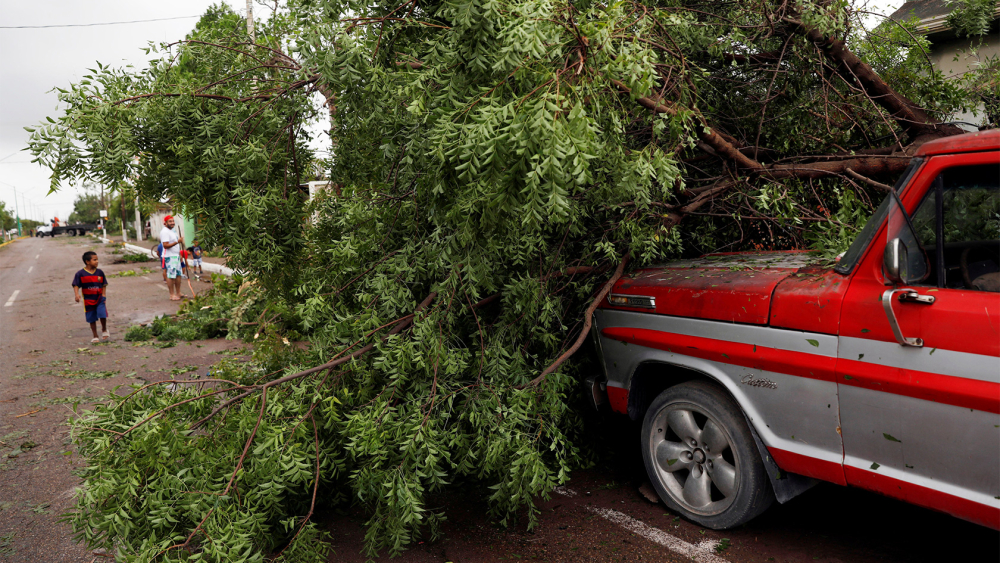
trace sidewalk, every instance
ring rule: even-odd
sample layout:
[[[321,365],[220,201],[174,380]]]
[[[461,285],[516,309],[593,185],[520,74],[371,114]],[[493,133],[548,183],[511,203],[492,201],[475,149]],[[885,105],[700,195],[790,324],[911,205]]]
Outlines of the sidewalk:
[[[31,238],[26,236],[22,236],[5,242],[0,243],[0,248],[1,248],[14,242],[26,238]]]

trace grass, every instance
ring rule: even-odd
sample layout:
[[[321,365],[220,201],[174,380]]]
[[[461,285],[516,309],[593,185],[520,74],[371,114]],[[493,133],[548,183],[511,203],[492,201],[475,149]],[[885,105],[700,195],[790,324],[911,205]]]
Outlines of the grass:
[[[63,373],[56,374],[60,377],[64,377],[76,379],[85,379],[89,380],[110,378],[118,374],[120,371],[97,371],[75,370],[63,370]]]
[[[131,263],[150,262],[155,260],[150,255],[143,253],[126,253],[119,258],[115,260],[115,263]]]
[[[154,272],[154,270],[146,267],[141,267],[140,269],[134,270],[127,270],[113,274],[108,275],[107,277],[111,278],[128,277],[132,277],[144,275]]]
[[[29,408],[36,408],[64,404],[85,403],[92,402],[99,397],[91,397],[82,395],[80,396],[74,396],[50,398],[34,402],[28,405]]]
[[[0,555],[8,556],[16,553],[16,550],[13,546],[13,541],[16,533],[12,532],[4,535],[0,535]]]

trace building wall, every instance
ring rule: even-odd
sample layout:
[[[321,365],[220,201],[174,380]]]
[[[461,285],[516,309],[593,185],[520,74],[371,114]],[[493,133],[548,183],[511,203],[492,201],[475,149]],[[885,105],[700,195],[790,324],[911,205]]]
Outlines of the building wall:
[[[971,40],[967,38],[957,38],[933,40],[931,50],[928,54],[933,66],[944,74],[946,78],[959,79],[971,72],[975,72],[979,67],[991,58],[1000,57],[1000,35],[993,32],[985,36]],[[986,117],[980,106],[976,116],[971,112],[956,115],[953,120],[966,122],[982,126]]]
[[[172,215],[175,220],[175,230],[179,229],[179,233],[185,238],[185,247],[191,246],[192,242],[197,236],[194,222],[182,215],[174,213],[168,210],[162,210],[152,213],[149,220],[151,227],[151,238],[150,245],[159,242],[159,234],[164,225],[163,219],[168,215]]]

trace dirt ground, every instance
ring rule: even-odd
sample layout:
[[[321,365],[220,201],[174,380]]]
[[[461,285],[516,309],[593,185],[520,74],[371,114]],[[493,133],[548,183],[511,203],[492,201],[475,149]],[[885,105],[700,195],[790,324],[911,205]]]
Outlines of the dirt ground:
[[[75,452],[65,421],[71,417],[74,402],[81,410],[99,401],[116,387],[168,379],[181,372],[202,373],[220,359],[220,352],[241,346],[239,342],[216,340],[183,343],[167,348],[123,341],[122,336],[127,325],[152,321],[155,316],[176,312],[178,304],[170,301],[157,263],[113,264],[112,248],[89,237],[25,238],[0,249],[0,296],[6,304],[15,290],[19,294],[10,306],[0,306],[0,561],[34,563],[91,562],[96,556],[73,541],[69,526],[56,520],[72,506],[73,493],[79,482],[72,470],[83,461]],[[82,254],[88,250],[97,250],[101,268],[109,278],[107,301],[110,343],[90,345],[91,333],[81,304],[75,303],[70,283],[75,272],[82,267]],[[209,284],[192,281],[195,292],[209,288]],[[111,277],[129,270],[143,274],[129,277]],[[186,282],[182,293],[190,295]]]
[[[22,240],[0,249],[0,304],[18,292],[10,306],[0,305],[0,562],[87,563],[112,559],[96,555],[74,541],[68,526],[57,519],[70,508],[79,481],[72,472],[81,462],[64,424],[72,415],[73,402],[86,409],[118,386],[166,379],[183,372],[204,374],[223,352],[243,346],[238,341],[210,340],[164,348],[121,340],[128,324],[150,321],[155,316],[176,311],[177,303],[170,303],[156,263],[115,265],[111,248],[85,236]],[[505,530],[487,517],[486,492],[467,488],[434,496],[428,507],[446,512],[441,539],[423,538],[395,561],[403,563],[448,562],[626,562],[835,563],[1000,561],[1000,533],[867,492],[822,484],[785,504],[776,506],[746,526],[725,532],[709,531],[680,518],[659,503],[650,503],[637,491],[644,479],[637,426],[621,417],[590,415],[585,429],[600,460],[594,468],[575,472],[566,488],[539,503],[540,525],[529,532],[523,520]],[[70,282],[84,250],[98,251],[102,269],[110,276],[133,269],[142,275],[111,278],[107,296],[112,342],[92,346],[82,306],[74,302]],[[325,506],[316,520],[331,533],[335,551],[329,561],[351,563],[369,560],[362,552],[366,514],[358,507],[336,510]],[[197,291],[209,286],[194,281]],[[695,550],[685,555],[683,545]]]

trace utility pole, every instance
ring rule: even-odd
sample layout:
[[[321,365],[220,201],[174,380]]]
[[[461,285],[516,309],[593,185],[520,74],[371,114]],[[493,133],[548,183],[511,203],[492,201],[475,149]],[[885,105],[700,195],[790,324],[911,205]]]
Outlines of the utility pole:
[[[104,215],[100,219],[103,236],[104,239],[107,239],[106,220],[108,215],[106,211],[107,209],[105,201],[104,191],[104,187],[102,183],[101,188],[101,203],[102,211],[104,211]]]
[[[119,197],[120,195],[121,218],[122,238],[123,243],[127,242],[127,229],[125,219],[125,211],[124,194],[120,192]]]
[[[139,199],[138,194],[135,199],[135,225],[137,240],[140,243],[143,239],[143,230],[141,222],[141,215],[139,205]]]
[[[16,219],[17,223],[18,237],[22,236],[21,227],[21,222],[19,214],[19,209],[17,199],[17,192],[18,191],[14,190],[15,210]]]
[[[256,43],[255,36],[255,29],[253,17],[252,0],[246,0],[247,12],[247,31],[253,43]]]

